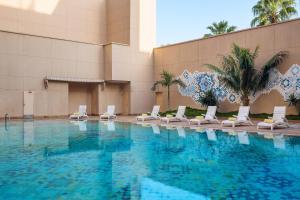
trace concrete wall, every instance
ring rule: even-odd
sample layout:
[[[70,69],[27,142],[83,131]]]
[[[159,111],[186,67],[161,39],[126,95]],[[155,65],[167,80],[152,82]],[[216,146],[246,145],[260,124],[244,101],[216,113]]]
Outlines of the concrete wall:
[[[153,83],[153,48],[156,42],[156,0],[130,0],[130,45],[122,44],[112,44],[105,46],[106,57],[105,58],[105,68],[106,80],[117,80],[130,81],[130,113],[133,114],[145,112],[151,110],[154,103],[154,95],[150,89]],[[143,101],[140,101],[142,97]]]
[[[47,1],[43,0],[0,0],[0,30],[50,37],[98,44],[102,44],[106,42],[106,0],[51,0]]]
[[[236,32],[206,39],[201,39],[158,48],[154,49],[154,56],[155,80],[159,80],[162,70],[166,70],[171,72],[177,76],[181,74],[186,69],[191,72],[198,71],[210,71],[203,65],[207,63],[219,65],[221,60],[220,55],[225,55],[230,53],[233,42],[234,43],[247,48],[253,49],[258,45],[260,48],[259,55],[256,61],[257,66],[260,66],[269,59],[278,51],[289,51],[289,56],[279,67],[280,72],[284,73],[294,64],[300,64],[300,42],[299,38],[300,32],[300,20],[298,19],[279,24]],[[251,112],[256,113],[271,113],[275,105],[287,105],[283,100],[282,96],[276,91],[272,91],[271,93],[260,97],[251,107]],[[197,104],[189,97],[183,97],[178,92],[177,87],[172,87],[171,96],[171,102],[172,108],[176,108],[179,105],[188,105],[194,107],[200,108],[199,104]],[[237,110],[238,105],[225,102],[220,105],[220,111],[228,111]],[[296,113],[292,106],[287,109],[289,113]],[[164,91],[164,105],[167,105],[166,93],[164,89],[161,90]]]
[[[115,42],[116,43],[129,44],[130,42],[130,0],[108,0],[106,4],[106,15],[107,21],[106,25],[107,33],[107,43]]]
[[[21,117],[23,113],[23,91],[30,90],[35,94],[34,116],[47,116],[66,115],[74,111],[86,96],[91,96],[86,103],[92,105],[87,107],[89,113],[96,114],[105,110],[107,104],[116,104],[118,113],[141,113],[151,110],[154,102],[154,96],[150,89],[153,82],[153,49],[156,37],[156,0],[53,0],[49,1],[41,0],[0,0],[0,119],[7,112],[13,117]],[[95,84],[91,90],[85,90],[78,86],[71,86],[67,83],[49,82],[49,88],[45,89],[43,81],[46,76],[54,76],[62,78],[101,79],[122,81],[108,86],[101,93],[101,84]],[[120,98],[120,87],[124,96]]]
[[[68,106],[59,102],[68,102],[68,85],[61,83],[51,83],[47,91],[44,87],[43,80],[46,76],[68,77],[94,79],[104,79],[104,71],[103,50],[102,46],[81,43],[40,37],[0,32],[0,106],[0,117],[3,117],[6,112],[13,116],[19,117],[23,115],[23,91],[30,90],[34,91],[35,95],[35,102],[36,106],[34,111],[36,116],[43,116],[64,115],[68,114],[68,110],[65,110]],[[49,105],[56,102],[60,105],[54,106]],[[57,101],[52,99],[57,97]],[[52,86],[54,87],[52,92]],[[64,91],[63,93],[58,91]]]

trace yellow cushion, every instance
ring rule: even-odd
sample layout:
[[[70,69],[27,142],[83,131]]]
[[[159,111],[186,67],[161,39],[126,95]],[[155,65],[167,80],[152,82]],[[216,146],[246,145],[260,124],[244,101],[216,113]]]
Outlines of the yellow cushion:
[[[200,120],[203,119],[203,116],[196,116],[196,119]]]
[[[168,118],[172,118],[174,116],[170,114],[167,114],[166,117]]]
[[[265,119],[264,122],[266,123],[270,123],[270,124],[274,122],[274,120],[270,119]]]
[[[229,117],[228,120],[231,121],[236,121],[236,118],[232,117]]]
[[[144,117],[148,116],[148,114],[143,113],[142,116]]]

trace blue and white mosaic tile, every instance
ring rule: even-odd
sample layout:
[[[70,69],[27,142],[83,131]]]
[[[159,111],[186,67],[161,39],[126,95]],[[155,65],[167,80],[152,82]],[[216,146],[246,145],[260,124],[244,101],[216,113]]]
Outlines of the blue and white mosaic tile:
[[[178,77],[186,84],[186,88],[178,87],[178,88],[181,95],[191,97],[196,103],[200,96],[204,96],[205,92],[209,90],[213,90],[219,101],[228,101],[232,103],[240,103],[240,95],[230,89],[226,88],[223,84],[220,83],[216,74],[208,72],[200,72],[196,71],[192,73],[186,70]],[[266,89],[260,92],[251,95],[250,100],[251,103],[255,101],[260,95],[269,93],[273,90],[277,90],[281,94],[285,100],[293,93],[300,97],[300,66],[294,63],[290,68],[285,74],[281,74],[277,69],[272,70],[269,82],[267,84]]]

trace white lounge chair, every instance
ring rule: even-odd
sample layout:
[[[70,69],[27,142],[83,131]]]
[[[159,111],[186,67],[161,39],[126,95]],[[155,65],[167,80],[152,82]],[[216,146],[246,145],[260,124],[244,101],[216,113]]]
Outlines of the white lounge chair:
[[[220,123],[216,116],[217,106],[208,106],[207,111],[205,115],[201,115],[204,117],[195,118],[190,120],[189,123],[192,124],[197,124],[197,125],[213,123]]]
[[[235,115],[233,115],[233,118],[229,120],[226,120],[222,121],[221,126],[230,126],[234,127],[238,125],[254,125],[249,117],[250,107],[248,106],[240,106],[239,111],[237,116]]]
[[[257,125],[257,129],[262,128],[270,128],[272,131],[275,128],[285,128],[289,127],[288,120],[286,118],[286,107],[284,106],[276,106],[275,108],[274,106],[273,117],[271,119],[267,119],[271,121],[269,122],[259,122]]]
[[[153,105],[153,109],[150,115],[143,114],[143,115],[137,117],[137,121],[142,121],[151,120],[155,120],[160,119],[159,113],[160,107],[159,105],[155,105],[154,107]]]
[[[187,119],[184,114],[186,109],[186,106],[179,106],[177,112],[176,116],[174,117],[165,117],[161,118],[161,122],[166,122],[168,124],[170,122],[174,122],[187,121]]]
[[[100,120],[105,120],[114,119],[116,118],[115,111],[115,105],[108,105],[107,108],[107,112],[106,112],[103,114],[101,115],[100,113]]]
[[[86,113],[87,106],[85,105],[79,105],[79,108],[78,113],[75,113],[69,116],[71,117],[68,118],[72,119],[81,120],[87,118],[88,118],[87,111]]]

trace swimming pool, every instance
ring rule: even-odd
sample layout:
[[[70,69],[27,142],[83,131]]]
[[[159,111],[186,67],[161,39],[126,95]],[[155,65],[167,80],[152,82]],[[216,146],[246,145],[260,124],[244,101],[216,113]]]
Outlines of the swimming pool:
[[[269,135],[265,139],[262,135],[208,130],[193,130],[173,127],[169,128],[152,125],[139,125],[127,123],[101,122],[96,121],[80,122],[72,122],[60,120],[24,121],[9,122],[6,128],[2,122],[0,126],[0,199],[149,199],[153,200],[160,199],[300,199],[300,137],[275,136]]]

